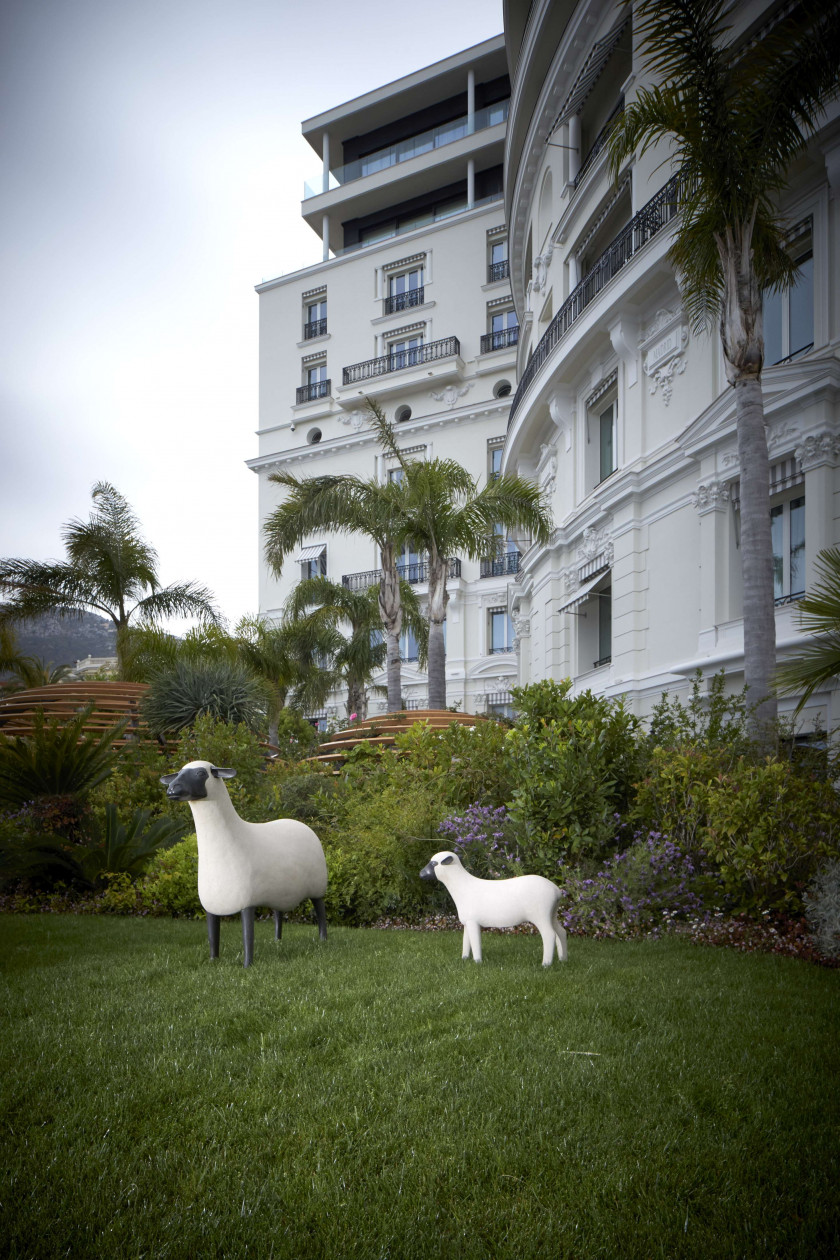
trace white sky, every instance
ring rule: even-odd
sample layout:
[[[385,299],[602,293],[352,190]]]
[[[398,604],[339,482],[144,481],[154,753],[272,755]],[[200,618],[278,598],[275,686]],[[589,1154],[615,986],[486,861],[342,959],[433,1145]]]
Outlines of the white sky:
[[[300,121],[501,32],[502,0],[426,0],[414,11],[368,0],[131,0],[6,0],[0,8],[0,495],[0,556],[62,558],[61,523],[90,514],[90,488],[98,479],[112,482],[132,504],[159,555],[162,581],[197,580],[210,588],[230,622],[257,609],[257,479],[243,464],[257,453],[258,309],[256,282],[318,262],[322,244],[299,217],[303,180],[319,173],[319,161],[300,136]]]

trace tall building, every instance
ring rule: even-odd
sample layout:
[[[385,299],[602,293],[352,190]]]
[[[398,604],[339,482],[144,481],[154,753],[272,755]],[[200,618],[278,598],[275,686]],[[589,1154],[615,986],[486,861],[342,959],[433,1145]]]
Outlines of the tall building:
[[[698,668],[707,679],[723,668],[732,687],[743,683],[743,633],[739,498],[734,392],[726,383],[718,337],[693,335],[667,255],[678,208],[664,147],[623,164],[617,183],[608,173],[605,141],[613,121],[644,81],[632,11],[610,0],[505,0],[505,33],[512,85],[505,154],[505,202],[512,297],[520,328],[516,391],[509,414],[501,468],[536,478],[550,500],[556,527],[549,545],[527,549],[509,592],[509,609],[517,632],[519,681],[569,677],[601,694],[626,694],[637,712],[647,712],[663,691],[684,691]],[[840,541],[840,114],[834,103],[792,174],[781,208],[789,224],[790,251],[801,266],[796,284],[788,293],[766,295],[763,387],[771,470],[768,504],[774,548],[777,651],[783,660],[798,644],[796,600],[811,585],[816,554]],[[733,38],[758,39],[786,5],[749,0],[732,6]],[[814,696],[807,714],[837,722],[836,695],[828,689]]]
[[[365,396],[375,396],[395,425],[404,452],[455,458],[481,481],[498,471],[513,390],[518,325],[510,292],[503,200],[503,155],[510,90],[503,36],[499,36],[303,122],[303,133],[321,163],[321,174],[305,190],[302,215],[324,242],[320,264],[260,284],[260,409],[258,457],[248,462],[260,479],[260,521],[280,502],[280,490],[268,477],[281,467],[302,475],[348,473],[385,480],[397,472],[374,440],[365,414]],[[448,701],[472,713],[506,709],[517,668],[508,594],[521,554],[514,540],[501,539],[498,558],[484,563],[452,556],[446,628]],[[308,539],[278,577],[262,566],[259,605],[264,616],[278,619],[289,594],[300,578],[321,573],[356,590],[378,581],[379,557],[371,539],[325,533]],[[403,637],[403,697],[407,707],[426,707],[427,679],[417,666],[417,645],[407,632]],[[423,597],[426,576],[423,558],[406,548],[401,571]],[[343,713],[342,697],[333,697],[332,712]],[[371,712],[384,709],[384,700],[372,699]]]

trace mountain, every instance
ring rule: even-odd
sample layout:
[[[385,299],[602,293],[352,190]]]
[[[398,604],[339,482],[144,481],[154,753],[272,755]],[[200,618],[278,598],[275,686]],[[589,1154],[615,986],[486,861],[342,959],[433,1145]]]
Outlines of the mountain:
[[[78,616],[62,618],[53,613],[44,614],[36,620],[14,626],[17,650],[22,654],[41,658],[46,663],[75,665],[76,660],[90,655],[96,657],[111,657],[116,655],[116,630],[111,621],[92,613],[86,612]]]

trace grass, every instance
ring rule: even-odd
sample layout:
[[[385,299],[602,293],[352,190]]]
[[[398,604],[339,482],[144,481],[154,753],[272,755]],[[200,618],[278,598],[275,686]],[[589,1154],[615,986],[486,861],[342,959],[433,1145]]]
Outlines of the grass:
[[[258,923],[255,966],[243,971],[238,922],[223,923],[221,960],[209,963],[203,923],[186,921],[0,915],[3,1165],[0,1177],[0,1236],[6,1257],[273,1257],[394,1258],[538,1257],[622,1260],[687,1257],[833,1257],[840,1253],[838,1173],[838,974],[788,958],[701,948],[673,939],[633,943],[570,938],[570,962],[543,971],[538,937],[485,935],[485,963],[462,963],[456,934],[334,929],[321,947],[313,927],[290,926],[276,947],[268,923]]]

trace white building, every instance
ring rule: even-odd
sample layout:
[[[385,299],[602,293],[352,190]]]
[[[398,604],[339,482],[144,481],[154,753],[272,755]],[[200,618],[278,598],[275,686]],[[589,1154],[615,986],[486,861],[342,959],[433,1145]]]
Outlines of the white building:
[[[667,254],[676,207],[660,151],[624,165],[617,184],[608,177],[604,137],[613,117],[643,81],[631,14],[612,0],[505,0],[505,34],[305,122],[302,131],[322,161],[322,174],[303,202],[303,215],[324,242],[323,263],[260,285],[261,332],[259,456],[249,463],[259,475],[261,520],[279,501],[268,474],[281,466],[303,474],[342,471],[386,478],[391,472],[365,427],[364,394],[374,394],[396,422],[404,450],[455,457],[479,477],[501,468],[537,479],[551,504],[556,530],[545,548],[513,543],[507,559],[485,568],[456,556],[447,621],[448,698],[470,712],[504,706],[511,683],[566,677],[601,694],[626,694],[636,712],[648,712],[664,690],[684,692],[698,667],[707,679],[723,668],[733,689],[743,684],[743,633],[734,401],[716,338],[691,334]],[[791,248],[803,264],[796,289],[765,304],[767,365],[763,380],[772,470],[770,499],[777,574],[776,630],[780,660],[797,645],[796,598],[810,585],[817,552],[840,541],[840,113],[835,105],[795,170],[783,209],[791,225]],[[378,559],[372,541],[327,535],[311,539],[278,579],[263,569],[259,606],[272,618],[302,573],[321,572],[352,584],[376,580]],[[765,0],[735,5],[736,34],[753,38],[780,7]],[[406,641],[403,686],[408,705],[424,705],[427,687]],[[815,695],[809,713],[832,725],[832,693]],[[405,571],[423,592],[421,559],[407,554]]]
[[[549,546],[528,549],[510,589],[510,607],[518,637],[519,681],[569,677],[601,694],[626,694],[637,711],[646,712],[664,690],[684,689],[698,667],[707,678],[723,667],[734,688],[743,683],[743,631],[734,392],[726,383],[717,337],[696,337],[690,331],[667,255],[675,207],[662,149],[625,165],[616,184],[608,175],[604,138],[610,122],[643,81],[631,14],[612,0],[505,0],[505,28],[512,87],[505,156],[505,203],[513,300],[520,322],[517,392],[512,403],[501,466],[536,478],[550,497],[556,528]],[[791,249],[804,264],[795,290],[765,302],[766,367],[763,378],[771,467],[770,499],[776,567],[776,632],[780,660],[796,645],[796,598],[811,584],[814,559],[822,548],[840,542],[840,116],[835,105],[793,173],[783,210],[791,225]],[[779,5],[753,0],[734,6],[735,34],[746,39],[758,34]],[[810,712],[831,721],[831,695],[815,695]]]
[[[403,450],[456,459],[482,480],[498,469],[513,389],[518,328],[510,293],[502,196],[502,165],[509,92],[504,40],[500,36],[304,122],[302,131],[322,162],[322,175],[306,190],[302,215],[324,241],[322,263],[260,285],[260,407],[259,456],[248,463],[260,477],[260,521],[278,504],[281,491],[267,479],[280,467],[305,476],[339,472],[386,479],[392,470],[373,439],[365,417],[365,395],[375,396],[396,425]],[[489,565],[454,556],[447,619],[447,700],[470,712],[506,705],[517,668],[506,591],[518,567],[519,553],[512,542],[508,553]],[[285,599],[301,576],[321,573],[355,587],[378,580],[378,554],[371,539],[326,534],[312,538],[287,562],[279,580],[262,565],[260,611],[270,618],[280,617]],[[427,679],[416,666],[416,644],[404,635],[403,698],[408,707],[427,706]],[[406,553],[404,573],[422,595],[425,590],[422,557]],[[385,707],[374,698],[371,713]],[[344,713],[338,696],[333,711]]]

